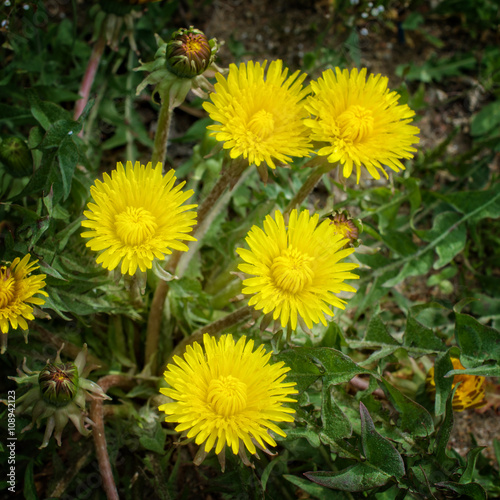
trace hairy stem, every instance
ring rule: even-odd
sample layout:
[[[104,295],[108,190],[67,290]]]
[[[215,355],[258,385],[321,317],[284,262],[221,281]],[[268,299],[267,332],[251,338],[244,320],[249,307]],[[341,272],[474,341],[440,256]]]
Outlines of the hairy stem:
[[[204,223],[211,211],[225,191],[228,186],[233,187],[241,176],[248,166],[247,162],[239,161],[231,163],[228,167],[223,169],[216,183],[207,197],[201,204],[197,212],[197,223],[191,234],[197,236],[201,239],[208,228]],[[150,365],[152,374],[156,373],[158,362],[152,359],[158,351],[163,310],[169,287],[168,281],[160,280],[156,288],[151,305],[148,321],[146,337],[145,356],[145,366]],[[166,266],[166,270],[174,275],[183,252],[174,250],[171,255]]]
[[[188,345],[192,344],[196,341],[201,342],[204,334],[207,333],[211,335],[216,335],[229,328],[250,318],[254,309],[253,307],[246,305],[222,318],[211,323],[193,332],[190,336],[186,338],[177,345],[167,361],[167,363],[176,355],[182,355]]]
[[[119,500],[119,497],[114,479],[107,449],[103,416],[104,414],[103,399],[94,399],[91,404],[90,417],[95,425],[93,429],[93,436],[99,468],[105,493],[108,500]],[[130,387],[134,386],[134,380],[130,377],[122,375],[107,375],[96,381],[105,393],[113,386]]]
[[[167,92],[166,95],[162,95],[162,102],[155,135],[152,157],[152,163],[153,167],[159,162],[164,163],[166,156],[168,144],[168,140],[171,121],[172,113],[172,109],[169,103],[169,95]]]
[[[105,37],[103,33],[101,33],[94,46],[79,90],[80,99],[75,102],[74,119],[77,120],[81,115],[89,99],[90,92],[103,54],[106,43]],[[79,134],[80,137],[83,137],[83,127]]]
[[[332,165],[324,161],[323,158],[316,157],[309,161],[306,166],[312,169],[307,179],[294,197],[289,203],[285,209],[284,213],[289,214],[292,210],[300,205],[307,197],[318,183],[324,173],[328,172],[332,169]]]

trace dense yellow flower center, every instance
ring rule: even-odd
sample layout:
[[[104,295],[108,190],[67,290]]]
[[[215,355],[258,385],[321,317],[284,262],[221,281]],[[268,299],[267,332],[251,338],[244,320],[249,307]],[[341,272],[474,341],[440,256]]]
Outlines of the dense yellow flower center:
[[[11,276],[9,277],[6,271],[5,267],[0,270],[0,308],[4,308],[6,306],[11,303],[14,298],[15,290],[15,279]]]
[[[183,48],[186,54],[191,54],[196,53],[202,49],[202,43],[198,38],[192,35],[187,38],[187,39],[183,45]]]
[[[275,125],[275,122],[273,114],[263,109],[262,109],[255,113],[248,124],[250,130],[261,139],[265,139],[273,133]]]
[[[372,111],[361,106],[357,105],[352,105],[338,117],[338,123],[341,132],[341,136],[346,140],[350,140],[353,142],[361,142],[370,136],[373,132],[374,122]]]
[[[229,375],[210,380],[208,391],[208,403],[212,408],[215,413],[224,417],[229,417],[237,414],[247,407],[247,385],[237,378]]]
[[[297,248],[290,247],[283,251],[280,256],[274,259],[271,269],[271,276],[276,286],[284,291],[292,293],[298,293],[313,281],[314,274],[311,265],[313,259],[308,255],[301,252]]]
[[[158,226],[154,215],[147,210],[141,207],[132,207],[128,206],[126,210],[116,215],[115,222],[116,235],[125,245],[136,246],[141,245],[147,242],[155,233]]]

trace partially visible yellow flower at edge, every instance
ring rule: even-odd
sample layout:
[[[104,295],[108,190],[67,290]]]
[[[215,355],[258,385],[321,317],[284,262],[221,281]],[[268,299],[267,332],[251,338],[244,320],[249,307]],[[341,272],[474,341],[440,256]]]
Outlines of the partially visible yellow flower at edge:
[[[462,411],[468,408],[475,408],[484,405],[485,389],[485,377],[465,374],[463,375],[455,375],[453,379],[452,389],[460,382],[460,384],[455,392],[452,403],[454,411]],[[433,398],[435,394],[436,390],[434,375],[434,367],[432,367],[427,374],[426,381],[427,390]],[[458,358],[451,357],[454,369],[465,369]]]
[[[120,162],[110,176],[105,173],[103,182],[96,180],[90,191],[94,203],[90,202],[84,214],[88,219],[81,222],[82,226],[91,229],[82,233],[82,237],[91,239],[85,244],[95,251],[101,252],[96,261],[111,271],[121,263],[121,273],[133,275],[138,267],[143,272],[151,268],[154,259],[164,260],[166,254],[172,254],[172,249],[187,251],[189,247],[181,241],[197,241],[189,234],[196,223],[196,212],[192,211],[197,205],[182,205],[193,193],[192,189],[184,193],[181,189],[186,182],[174,186],[176,178],[172,169],[163,176],[161,162],[154,169],[149,162],[146,167],[138,162],[133,165],[128,161],[125,168]]]
[[[26,320],[34,320],[32,304],[43,305],[46,299],[34,296],[37,294],[48,297],[48,295],[44,290],[46,274],[42,274],[30,275],[31,272],[39,268],[36,260],[28,264],[30,258],[30,254],[26,254],[21,260],[18,256],[9,266],[0,266],[0,327],[3,334],[9,333],[9,324],[15,330],[18,326],[25,330],[29,329]]]
[[[328,219],[318,225],[319,214],[310,217],[308,209],[298,214],[297,210],[292,210],[287,228],[281,212],[276,211],[274,220],[269,214],[263,224],[263,230],[256,226],[252,227],[245,240],[251,249],[238,248],[237,252],[245,262],[239,265],[238,269],[253,277],[243,280],[243,293],[253,295],[249,301],[249,305],[266,314],[273,312],[273,320],[279,319],[283,329],[290,323],[292,330],[296,329],[300,317],[309,328],[318,323],[326,324],[325,316],[334,316],[330,306],[344,309],[345,301],[335,295],[343,291],[356,292],[355,288],[345,283],[345,279],[357,279],[358,276],[350,272],[359,265],[340,261],[355,251],[351,248],[343,249],[348,241],[342,234],[338,234]]]
[[[282,60],[271,61],[265,76],[267,61],[262,64],[251,61],[239,65],[231,64],[227,79],[220,74],[216,74],[215,92],[209,95],[212,102],[205,102],[203,106],[213,120],[220,123],[208,127],[217,140],[224,143],[223,147],[230,150],[230,158],[242,157],[258,167],[263,161],[274,170],[275,162],[288,163],[292,161],[292,157],[310,156],[311,147],[308,130],[303,121],[309,116],[305,109],[303,100],[309,92],[309,87],[303,88],[302,83],[307,76],[297,71],[287,78],[288,69],[283,69]]]
[[[360,71],[336,68],[335,73],[330,69],[324,72],[321,78],[310,83],[314,94],[307,99],[306,107],[315,118],[306,120],[306,124],[312,131],[312,140],[327,143],[317,151],[320,156],[326,156],[329,163],[339,162],[343,167],[343,177],[349,178],[355,166],[357,183],[359,183],[362,166],[366,168],[371,176],[376,179],[380,179],[380,172],[387,177],[384,165],[396,172],[406,169],[400,159],[411,159],[417,150],[411,145],[419,142],[419,129],[410,124],[415,113],[406,105],[398,104],[399,94],[387,88],[388,78],[371,74],[366,79],[367,71],[365,67]]]
[[[195,440],[196,444],[203,446],[195,460],[197,466],[215,445],[215,454],[223,454],[226,445],[246,462],[245,448],[252,454],[256,454],[256,445],[267,452],[266,445],[277,446],[269,431],[285,438],[285,432],[273,422],[293,422],[294,409],[283,406],[283,403],[296,402],[288,396],[297,393],[294,382],[285,382],[285,375],[290,369],[281,362],[269,364],[271,353],[267,353],[262,345],[254,349],[254,341],[243,336],[236,343],[232,335],[222,335],[219,340],[205,333],[203,337],[205,353],[198,341],[188,346],[183,358],[174,355],[173,362],[168,365],[164,375],[169,388],[161,388],[160,392],[174,401],[161,405],[158,410],[166,412],[165,421],[179,424],[174,429]]]

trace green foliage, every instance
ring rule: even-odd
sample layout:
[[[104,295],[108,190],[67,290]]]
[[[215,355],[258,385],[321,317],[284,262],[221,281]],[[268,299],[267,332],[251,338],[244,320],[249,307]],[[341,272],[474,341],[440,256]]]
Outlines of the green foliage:
[[[227,450],[224,475],[213,452],[198,468],[192,464],[199,445],[185,442],[160,413],[162,379],[151,367],[157,361],[161,372],[180,348],[225,318],[247,302],[242,300],[237,253],[249,229],[278,207],[285,208],[310,175],[301,161],[273,171],[266,183],[250,168],[231,191],[227,190],[192,251],[177,265],[176,279],[169,281],[156,359],[145,362],[148,316],[160,278],[154,271],[129,279],[100,267],[80,235],[91,184],[121,161],[150,159],[159,106],[147,92],[134,96],[142,76],[132,70],[140,64],[138,54],[121,37],[114,51],[106,46],[84,114],[75,120],[73,110],[93,47],[92,23],[103,22],[96,3],[81,23],[82,6],[76,2],[58,4],[64,17],[52,17],[48,3],[37,0],[26,5],[12,1],[6,40],[0,49],[4,66],[0,80],[0,136],[17,136],[27,143],[33,160],[32,175],[14,178],[0,166],[0,259],[3,264],[30,253],[46,276],[47,301],[37,311],[26,343],[20,329],[9,332],[8,351],[2,355],[1,374],[18,398],[25,392],[10,379],[26,358],[28,367],[37,371],[62,347],[62,357],[72,361],[87,342],[97,380],[108,375],[126,378],[127,384],[110,388],[104,421],[108,452],[118,492],[125,498],[254,498],[383,499],[464,497],[478,499],[499,497],[500,441],[492,441],[496,465],[475,442],[464,458],[452,449],[454,375],[484,375],[493,386],[500,375],[499,244],[500,186],[496,164],[500,137],[499,72],[500,51],[486,36],[495,26],[499,8],[490,0],[444,0],[431,14],[441,23],[453,22],[486,35],[465,51],[450,51],[447,39],[437,37],[418,1],[410,3],[404,20],[390,1],[375,2],[378,14],[368,2],[333,2],[327,6],[329,25],[309,28],[314,47],[301,55],[302,69],[312,77],[329,67],[365,64],[367,43],[360,30],[368,21],[373,39],[383,33],[385,44],[405,30],[432,52],[418,62],[407,44],[403,49],[409,55],[394,73],[403,81],[398,91],[422,119],[428,113],[447,113],[455,97],[433,110],[426,99],[430,90],[455,89],[465,99],[465,82],[476,81],[484,91],[479,104],[437,142],[432,139],[433,129],[422,120],[422,141],[434,143],[405,164],[406,170],[381,181],[339,182],[336,174],[326,175],[303,206],[323,216],[346,209],[364,225],[353,260],[359,264],[355,293],[327,326],[317,325],[310,331],[284,332],[256,313],[223,330],[248,337],[274,351],[272,359],[289,367],[287,381],[296,382],[295,422],[282,427],[287,437],[275,436],[277,457],[258,451],[251,469]],[[99,468],[92,442],[65,432],[61,449],[53,443],[38,451],[44,432],[34,429],[20,433],[30,422],[30,415],[17,415],[17,488],[27,498],[103,498]],[[195,194],[194,202],[200,205],[227,170],[228,158],[206,130],[211,123],[202,110],[203,99],[198,97],[174,112],[167,163]],[[164,39],[185,19],[203,21],[211,2],[189,2],[189,12],[178,13],[178,1],[152,2],[133,25],[141,61],[154,59],[156,32]],[[249,57],[260,60],[236,34],[225,42],[233,61]],[[431,365],[435,373],[435,396],[429,397],[424,379]],[[7,436],[7,417],[1,413],[0,433]],[[459,357],[466,371],[453,369],[452,357]]]

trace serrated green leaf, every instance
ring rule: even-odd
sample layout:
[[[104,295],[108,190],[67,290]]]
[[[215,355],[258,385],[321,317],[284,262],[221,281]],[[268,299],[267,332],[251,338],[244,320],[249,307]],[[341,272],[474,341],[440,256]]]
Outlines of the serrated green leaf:
[[[470,449],[467,455],[467,463],[466,468],[461,477],[459,481],[460,484],[466,484],[471,482],[473,478],[476,462],[482,450],[486,448],[485,446],[480,446]]]
[[[391,479],[391,476],[374,469],[368,463],[358,463],[339,472],[329,472],[325,471],[311,472],[303,473],[307,478],[316,483],[329,488],[343,491],[354,492],[359,492],[384,485]]]
[[[500,100],[496,100],[485,106],[476,114],[471,118],[470,127],[471,135],[478,136],[486,134],[495,127],[500,124]]]
[[[146,449],[154,452],[159,454],[163,454],[164,452],[164,439],[162,443],[161,441],[160,443],[157,439],[147,436],[142,436],[139,440],[140,444]]]
[[[310,445],[314,448],[318,448],[321,446],[321,442],[318,433],[316,429],[298,427],[294,428],[287,429],[286,433],[287,435],[284,441],[291,441],[297,439],[303,438],[307,440]]]
[[[500,331],[482,324],[472,317],[466,314],[457,313],[455,317],[455,333],[459,347],[461,348],[463,354],[464,364],[466,368],[471,368],[479,362],[492,359],[500,363]]]
[[[364,404],[360,401],[361,431],[361,437],[363,452],[369,463],[381,471],[391,476],[394,476],[399,479],[405,474],[405,469],[403,460],[400,454],[390,442],[376,431],[373,421],[367,409]]]
[[[71,188],[73,175],[79,158],[79,154],[78,149],[70,136],[66,136],[59,147],[58,154],[60,171],[63,184],[63,198],[66,199],[69,195]]]
[[[486,500],[487,498],[485,490],[478,483],[474,483],[462,484],[450,481],[444,481],[446,482],[436,483],[436,486],[447,489],[465,497],[474,500]]]
[[[500,217],[500,184],[496,184],[494,188],[488,190],[468,191],[462,191],[444,195],[437,195],[442,199],[450,204],[460,212],[464,214],[463,220],[468,220],[471,224],[483,218],[496,218]]]
[[[458,386],[456,386],[450,393],[446,402],[444,418],[439,428],[434,445],[435,455],[437,461],[442,464],[450,460],[447,456],[446,451],[447,446],[453,427],[453,420],[454,422],[452,402],[454,394]]]
[[[277,361],[284,361],[285,365],[291,369],[286,378],[292,382],[296,382],[296,389],[301,393],[305,390],[321,376],[321,372],[317,365],[306,355],[299,348],[281,351],[276,357]]]
[[[407,432],[414,436],[429,436],[434,430],[434,423],[432,418],[428,411],[420,405],[403,394],[395,387],[383,378],[381,380],[383,387],[395,409],[399,412],[400,420],[398,426],[403,432]]]
[[[43,191],[48,192],[50,187],[50,182],[53,176],[53,164],[56,153],[56,150],[43,153],[42,162],[39,168],[35,170],[28,183],[20,194],[12,198],[13,202],[15,200],[22,199],[34,193],[38,193]]]
[[[326,435],[328,439],[334,442],[350,436],[352,435],[352,426],[349,420],[340,408],[333,397],[331,387],[324,384],[323,387],[323,392],[321,413],[321,417],[323,425],[322,434]]]
[[[72,135],[78,133],[81,126],[78,122],[71,120],[59,120],[51,124],[38,148],[43,150],[60,147],[65,140]]]
[[[341,500],[350,498],[339,492],[334,492],[320,485],[313,482],[308,481],[302,478],[286,474],[282,476],[284,478],[299,488],[313,497],[319,500]]]
[[[379,349],[374,352],[364,361],[359,365],[364,366],[364,365],[368,366],[375,361],[383,358],[393,353],[402,346],[401,344],[390,335],[387,330],[379,315],[372,316],[366,330],[365,336],[362,341],[351,339],[346,339],[347,344],[354,349]]]
[[[262,490],[265,491],[266,489],[267,483],[270,475],[275,466],[283,462],[283,458],[280,456],[270,461],[263,471],[261,477]]]
[[[4,103],[0,103],[0,122],[9,122],[14,124],[18,124],[33,120],[31,112],[25,108],[18,107],[9,105]]]
[[[414,254],[418,249],[417,245],[413,242],[412,237],[409,233],[398,232],[396,231],[392,231],[381,235],[383,240],[389,248],[402,257],[407,257]]]
[[[32,89],[27,89],[26,93],[30,106],[32,114],[46,131],[48,131],[53,123],[59,120],[71,120],[71,116],[70,113],[60,106],[51,102],[41,100],[36,92]]]
[[[470,303],[475,302],[479,300],[478,298],[470,297],[466,297],[462,299],[458,302],[458,303],[454,305],[453,310],[456,313],[461,313],[462,309],[467,305]]]
[[[410,347],[417,347],[429,351],[433,350],[436,352],[444,351],[446,347],[443,342],[436,337],[431,329],[428,328],[418,322],[411,310],[408,316],[402,345]]]
[[[439,269],[452,261],[455,256],[463,250],[465,246],[467,233],[465,225],[461,223],[463,219],[461,215],[455,212],[444,212],[437,215],[433,222],[433,227],[427,231],[416,231],[419,236],[425,241],[430,242],[439,238],[439,242],[435,248],[439,258],[433,265],[433,269]],[[440,238],[444,232],[446,235],[444,239]]]
[[[436,389],[435,400],[435,412],[436,416],[442,415],[445,411],[446,407],[446,402],[452,389],[453,381],[453,377],[445,377],[450,370],[453,370],[453,364],[450,359],[450,350],[441,354],[436,358],[434,366],[434,377]]]
[[[451,377],[457,375],[472,375],[490,377],[500,377],[500,364],[497,363],[493,364],[487,364],[471,368],[452,370],[446,373],[446,377]]]
[[[362,368],[354,362],[351,358],[340,351],[330,348],[310,348],[305,347],[296,349],[301,351],[301,355],[306,356],[313,360],[320,363],[324,371],[322,372],[323,384],[328,386],[338,384],[345,383],[351,380],[355,375],[363,373],[370,373],[370,371]]]
[[[75,233],[81,226],[81,221],[83,220],[83,216],[82,216],[73,221],[69,224],[62,230],[56,234],[55,239],[57,242],[57,247],[59,251],[62,251],[66,246],[71,235]]]
[[[38,496],[34,479],[34,474],[33,469],[34,465],[34,461],[30,460],[26,468],[24,475],[24,486],[23,491],[25,500],[38,500]]]
[[[393,288],[407,278],[413,276],[425,275],[431,268],[433,264],[433,258],[431,252],[426,252],[421,255],[406,261],[398,274],[384,283],[382,287],[389,288]]]
[[[382,321],[379,314],[372,316],[368,324],[364,339],[365,341],[369,342],[373,342],[379,345],[394,345],[399,347],[401,344],[392,337],[387,330],[386,326]]]

